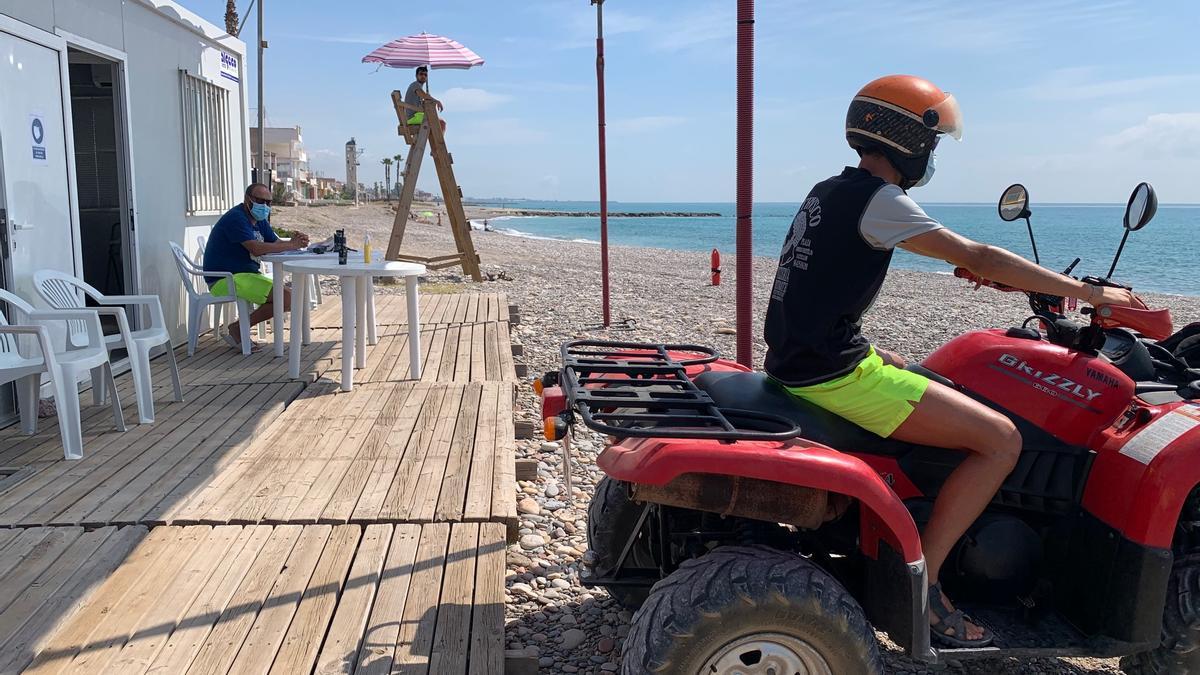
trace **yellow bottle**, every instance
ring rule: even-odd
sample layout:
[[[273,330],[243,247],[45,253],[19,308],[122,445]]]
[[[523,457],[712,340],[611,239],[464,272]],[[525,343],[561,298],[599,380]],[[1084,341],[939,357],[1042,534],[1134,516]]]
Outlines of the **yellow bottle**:
[[[368,233],[365,238],[363,249],[364,263],[367,264],[371,264],[372,260],[372,252],[370,236]]]

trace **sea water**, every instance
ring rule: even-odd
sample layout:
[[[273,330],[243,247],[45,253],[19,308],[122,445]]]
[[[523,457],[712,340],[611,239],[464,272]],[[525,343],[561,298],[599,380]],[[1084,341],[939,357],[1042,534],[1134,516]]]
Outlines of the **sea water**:
[[[1113,278],[1140,290],[1200,296],[1200,205],[1160,205],[1154,220],[1142,230],[1131,233]],[[1033,204],[1031,220],[1042,265],[1060,272],[1077,257],[1083,258],[1072,274],[1105,276],[1123,235],[1123,205],[1098,204]],[[721,216],[696,218],[682,217],[609,218],[609,244],[705,251],[715,248],[723,254],[725,270],[732,271],[735,236],[733,203],[646,203],[610,202],[608,210],[626,212],[715,212]],[[922,205],[930,215],[958,233],[975,240],[1000,246],[1032,260],[1033,254],[1024,220],[1005,222],[999,218],[995,204],[928,204]],[[598,243],[599,218],[560,216],[556,217],[506,217],[490,219],[489,227],[505,234]],[[753,210],[753,244],[755,256],[777,257],[798,205],[794,203],[758,203]],[[598,202],[507,201],[488,205],[559,211],[599,211]],[[951,272],[951,265],[899,250],[893,260],[894,267],[937,272]]]

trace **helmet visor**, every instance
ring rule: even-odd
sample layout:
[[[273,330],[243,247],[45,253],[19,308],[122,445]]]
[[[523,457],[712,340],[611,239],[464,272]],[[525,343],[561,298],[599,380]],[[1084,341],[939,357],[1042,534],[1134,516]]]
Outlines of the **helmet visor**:
[[[961,140],[963,129],[962,115],[958,104],[953,95],[947,94],[943,100],[926,111],[924,116],[927,126],[941,133],[951,136],[957,140]],[[933,120],[933,124],[928,123]]]

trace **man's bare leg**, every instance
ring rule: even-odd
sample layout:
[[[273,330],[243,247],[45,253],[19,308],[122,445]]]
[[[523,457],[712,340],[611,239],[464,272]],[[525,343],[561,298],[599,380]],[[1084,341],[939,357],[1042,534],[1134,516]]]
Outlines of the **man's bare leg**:
[[[912,413],[890,437],[903,441],[966,451],[968,455],[946,480],[935,501],[932,516],[921,535],[930,585],[937,582],[941,567],[953,546],[988,505],[1018,459],[1022,443],[1020,435],[1011,420],[978,402],[937,382],[931,382],[925,394]],[[983,636],[983,630],[967,622],[967,635],[956,637],[974,640]]]
[[[273,317],[273,302],[269,300],[264,304],[259,306],[251,313],[248,319],[251,328],[256,325]],[[240,325],[241,317],[239,319],[230,324],[229,331],[233,340],[240,345]],[[284,312],[289,311],[291,306],[290,297],[290,288],[284,288]],[[268,298],[272,297],[268,294]]]

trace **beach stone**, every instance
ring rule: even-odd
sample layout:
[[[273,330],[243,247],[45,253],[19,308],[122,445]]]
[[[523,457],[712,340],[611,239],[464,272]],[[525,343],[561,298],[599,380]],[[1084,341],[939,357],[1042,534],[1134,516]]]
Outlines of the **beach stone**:
[[[555,588],[562,589],[571,588],[571,583],[565,579],[559,578],[551,581],[551,585]]]
[[[604,637],[597,643],[597,651],[602,654],[606,654],[612,651],[615,646],[615,641],[609,637]]]
[[[560,446],[556,443],[552,442],[544,442],[539,445],[542,452],[549,452],[556,453],[560,450]]]
[[[544,494],[549,497],[553,497],[557,496],[561,492],[557,484],[553,482],[548,482],[545,487]]]
[[[560,645],[564,651],[569,651],[573,650],[585,641],[587,636],[585,632],[577,628],[573,628],[563,632],[560,636]]]
[[[527,497],[520,500],[517,505],[518,511],[522,513],[536,515],[541,513],[541,508],[535,500],[529,497]]]
[[[522,567],[528,567],[532,565],[532,561],[528,557],[521,553],[516,551],[509,551],[507,555],[510,564],[516,565]]]
[[[528,534],[522,536],[519,541],[519,545],[526,550],[531,550],[539,548],[543,546],[545,542],[541,535],[535,534]]]
[[[606,662],[601,665],[601,670],[607,672],[616,672],[618,669],[618,664],[611,662]]]

